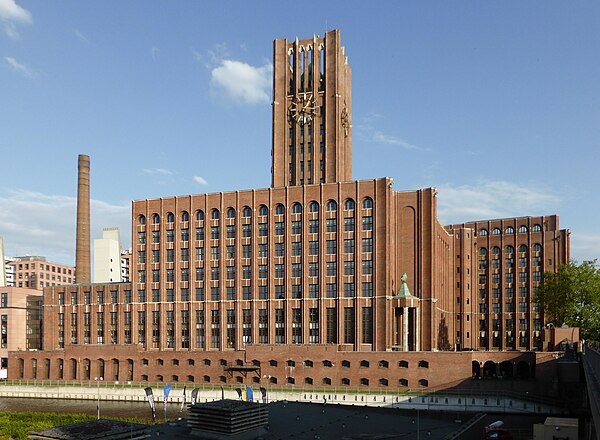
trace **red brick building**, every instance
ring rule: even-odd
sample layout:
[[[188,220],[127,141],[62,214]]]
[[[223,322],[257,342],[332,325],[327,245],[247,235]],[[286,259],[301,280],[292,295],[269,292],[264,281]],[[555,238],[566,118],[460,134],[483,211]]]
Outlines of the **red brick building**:
[[[44,353],[14,353],[10,368],[11,377],[31,378],[33,357],[50,370],[37,373],[39,379],[87,380],[97,376],[122,381],[233,383],[252,382],[288,385],[412,387],[438,386],[488,371],[497,374],[503,361],[506,374],[534,375],[537,355],[528,351],[541,349],[542,316],[531,296],[543,272],[569,260],[568,231],[560,230],[557,216],[493,220],[443,227],[437,219],[437,190],[394,191],[391,178],[351,181],[351,73],[336,30],[323,37],[297,41],[277,40],[274,45],[273,155],[272,188],[135,201],[132,207],[132,252],[129,283],[62,286],[44,291]],[[497,354],[458,352],[464,349],[497,350]],[[248,368],[248,378],[237,367]]]

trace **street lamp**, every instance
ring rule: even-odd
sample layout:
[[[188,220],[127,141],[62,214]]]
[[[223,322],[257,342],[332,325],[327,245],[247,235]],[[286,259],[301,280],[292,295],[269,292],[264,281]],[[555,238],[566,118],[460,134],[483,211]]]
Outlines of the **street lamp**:
[[[100,417],[100,381],[104,380],[103,379],[103,377],[95,377],[95,381],[97,381],[97,418],[99,421]]]

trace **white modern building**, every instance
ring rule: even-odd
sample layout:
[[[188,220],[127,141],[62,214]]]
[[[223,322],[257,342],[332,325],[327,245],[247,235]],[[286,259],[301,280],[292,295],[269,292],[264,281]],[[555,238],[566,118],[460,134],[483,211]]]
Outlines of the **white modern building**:
[[[103,228],[103,238],[94,240],[93,261],[94,265],[93,274],[93,283],[122,282],[121,257],[120,233],[118,228]]]

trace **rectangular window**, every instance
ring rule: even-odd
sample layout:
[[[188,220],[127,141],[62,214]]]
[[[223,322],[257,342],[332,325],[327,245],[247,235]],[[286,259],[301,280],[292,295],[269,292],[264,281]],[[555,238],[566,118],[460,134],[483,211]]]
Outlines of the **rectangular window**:
[[[204,227],[200,227],[198,228],[196,228],[196,240],[201,241],[203,241],[205,237]]]
[[[319,308],[309,308],[309,344],[319,344]]]
[[[259,344],[268,344],[269,340],[268,335],[269,337],[269,328],[268,309],[259,309],[259,318],[258,322],[259,326]]]
[[[152,233],[153,237],[151,238],[153,238],[152,242],[155,244],[161,243],[160,242],[160,232],[158,231],[153,231]]]
[[[259,299],[266,300],[264,299],[268,299],[268,285],[260,285],[259,288]]]
[[[242,312],[243,327],[242,334],[242,339],[244,344],[252,344],[252,310],[248,309],[244,309]]]
[[[205,334],[204,315],[203,310],[196,310],[196,348],[205,348]]]
[[[228,245],[226,248],[226,258],[229,259],[235,259],[235,246],[233,245]]]
[[[317,262],[313,262],[309,263],[309,276],[312,277],[318,277],[319,272],[318,267],[319,269],[319,266]]]
[[[329,298],[336,298],[337,296],[337,284],[335,283],[328,283],[326,286],[326,297]]]
[[[196,268],[196,281],[203,281],[205,276],[205,269],[202,267],[198,268]]]
[[[302,344],[302,309],[298,308],[292,308],[292,344]]]
[[[285,273],[283,264],[276,264],[275,267],[275,278],[284,278],[284,273]]]
[[[252,298],[252,287],[250,286],[243,286],[242,289],[242,294],[243,294],[242,298],[245,300],[251,300]]]
[[[159,263],[160,261],[160,251],[158,250],[153,250],[152,253],[153,254],[152,261],[154,263]]]
[[[189,240],[189,229],[182,229],[181,232],[181,241],[184,242],[188,242]]]
[[[309,298],[319,298],[319,285],[317,284],[309,284]]]
[[[264,243],[265,244],[259,244],[258,249],[259,258],[268,258],[268,244]]]
[[[353,344],[355,341],[355,322],[354,307],[344,307],[344,343],[349,344]]]
[[[372,307],[362,307],[362,343],[369,344],[373,344],[373,311]]]
[[[220,291],[219,287],[215,287],[217,286],[211,288],[211,300],[214,301],[220,301]]]
[[[284,235],[285,227],[285,223],[283,222],[275,222],[275,236],[282,236]]]
[[[227,279],[230,280],[235,280],[236,270],[235,266],[229,266],[226,268],[227,272]]]
[[[266,223],[259,223],[259,229],[258,227],[259,233],[259,237],[264,237],[268,236],[268,224]]]
[[[349,298],[354,298],[355,294],[355,287],[354,283],[344,283],[344,297]]]
[[[309,220],[309,233],[312,234],[317,234],[319,229],[319,221],[317,220]]]
[[[293,263],[292,266],[292,277],[300,277],[302,273],[301,264],[299,263]]]
[[[251,258],[252,253],[251,250],[251,245],[243,245],[242,248],[242,258]]]
[[[189,261],[189,250],[188,248],[184,248],[182,249],[181,250],[181,261],[185,262]]]
[[[355,250],[355,240],[353,239],[345,239],[344,242],[344,253],[349,254],[353,254]]]
[[[242,278],[245,279],[251,279],[251,266],[249,265],[245,265],[243,266],[242,267]]]
[[[372,231],[373,229],[373,220],[372,216],[364,216],[362,219],[362,230],[365,231]]]
[[[336,218],[326,219],[326,232],[329,233],[333,233],[337,232],[337,220]]]
[[[196,248],[196,260],[199,261],[204,261],[204,248]]]
[[[211,347],[216,349],[220,348],[220,310],[211,310]]]
[[[251,237],[252,233],[252,225],[250,224],[245,224],[243,225],[242,226],[242,236],[243,238],[247,238]]]
[[[302,297],[302,286],[299,284],[294,284],[296,285],[292,285],[292,298],[295,299],[301,299]]]
[[[300,242],[293,242],[292,245],[292,256],[301,256],[302,254],[302,243]]]
[[[354,232],[355,226],[355,224],[354,217],[346,217],[348,218],[344,218],[344,231],[347,232]]]
[[[336,254],[337,250],[337,244],[336,240],[327,240],[326,245],[326,253],[330,255],[335,254]]]
[[[220,239],[220,227],[218,226],[212,226],[211,229],[211,239],[216,240]]]
[[[337,276],[337,264],[334,260],[333,262],[327,262],[326,265],[326,272],[327,276],[333,276],[333,277]]]
[[[235,286],[228,286],[226,289],[227,300],[232,301],[236,300],[236,291]]]
[[[292,221],[292,235],[300,235],[302,231],[302,222],[300,221]]]
[[[146,294],[145,290],[139,290],[138,293],[138,302],[142,303],[145,302],[146,302]]]
[[[205,299],[205,292],[203,287],[197,287],[195,291],[196,301],[204,301]]]
[[[310,241],[309,244],[309,255],[313,256],[317,256],[319,252],[319,242],[317,241]]]
[[[373,239],[371,238],[363,238],[362,241],[362,252],[365,253],[372,253],[373,251]]]
[[[211,260],[219,260],[220,256],[220,247],[218,246],[213,246],[211,249]]]
[[[365,297],[373,297],[373,283],[371,282],[363,282],[362,285],[362,296]]]
[[[268,278],[268,266],[266,265],[259,265],[259,274],[258,274],[260,279],[264,279]]]
[[[227,225],[227,232],[226,232],[228,240],[229,239],[235,239],[236,229],[235,225]]]
[[[189,280],[189,269],[185,268],[184,268],[182,269],[181,270],[181,281],[188,282]]]
[[[275,344],[281,344],[285,343],[285,316],[284,309],[280,308],[275,309]]]
[[[152,301],[155,302],[160,302],[160,290],[158,289],[153,289],[152,292]]]
[[[278,257],[283,257],[285,248],[284,243],[276,243],[275,246],[275,256]]]
[[[284,299],[285,297],[285,286],[283,285],[276,285],[275,288],[275,295],[276,299]]]
[[[344,275],[349,276],[353,276],[355,273],[355,266],[354,261],[344,261]]]
[[[337,343],[337,309],[334,307],[330,307],[326,309],[326,322],[327,320],[326,329],[326,343]]]

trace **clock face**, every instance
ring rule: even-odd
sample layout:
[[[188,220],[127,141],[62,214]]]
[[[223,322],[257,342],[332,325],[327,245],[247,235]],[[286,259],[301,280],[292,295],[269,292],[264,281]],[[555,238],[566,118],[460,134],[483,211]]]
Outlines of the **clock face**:
[[[315,114],[315,107],[314,100],[312,94],[308,93],[300,94],[292,101],[289,111],[290,118],[292,118],[299,124],[303,124],[311,122],[313,117]]]

